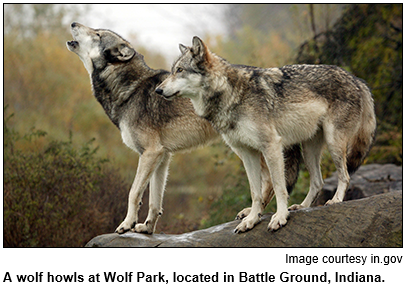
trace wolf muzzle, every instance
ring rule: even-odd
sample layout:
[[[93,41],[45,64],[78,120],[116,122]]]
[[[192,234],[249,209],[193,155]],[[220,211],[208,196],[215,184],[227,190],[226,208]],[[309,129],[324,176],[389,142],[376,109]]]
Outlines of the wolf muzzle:
[[[169,101],[173,99],[174,97],[178,96],[179,92],[179,91],[171,95],[165,95],[163,90],[160,88],[158,88],[154,91],[158,94],[162,96],[163,96],[163,98]]]
[[[79,45],[78,41],[68,41],[67,44],[68,46],[73,48],[77,48]]]

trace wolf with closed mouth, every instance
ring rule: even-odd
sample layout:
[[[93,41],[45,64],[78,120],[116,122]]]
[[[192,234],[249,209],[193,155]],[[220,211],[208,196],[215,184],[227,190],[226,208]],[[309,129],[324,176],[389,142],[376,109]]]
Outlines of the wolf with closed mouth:
[[[67,42],[67,48],[78,55],[82,61],[90,76],[93,93],[111,120],[120,130],[123,141],[127,146],[140,154],[136,176],[129,193],[127,214],[123,222],[117,227],[116,232],[123,233],[131,229],[136,232],[146,233],[150,234],[154,232],[158,218],[162,213],[162,201],[171,157],[173,153],[185,151],[209,144],[218,138],[218,134],[208,121],[196,115],[192,105],[188,99],[179,99],[169,102],[154,92],[157,86],[170,75],[168,71],[151,69],[145,62],[142,55],[136,52],[130,43],[114,32],[106,29],[93,29],[75,22],[70,25],[74,40]],[[300,149],[298,145],[286,151],[287,159],[291,164],[286,172],[287,184],[291,189],[297,180]],[[272,184],[267,167],[263,161],[262,175],[264,200],[266,204],[270,201],[274,193]],[[149,182],[150,190],[148,215],[144,223],[138,223],[138,213],[143,193]],[[251,209],[245,209],[237,215],[241,218],[249,213]]]
[[[333,198],[325,204],[332,204],[342,201],[349,184],[350,175],[360,166],[368,153],[374,140],[376,124],[372,94],[364,82],[338,67],[323,65],[291,65],[280,68],[261,68],[239,65],[233,65],[211,52],[200,38],[194,36],[192,48],[180,45],[181,55],[172,66],[171,75],[158,86],[156,92],[167,99],[190,98],[194,108],[198,115],[209,121],[222,136],[225,141],[241,158],[245,167],[249,181],[252,199],[251,211],[236,228],[237,233],[253,228],[259,221],[264,206],[261,194],[260,159],[262,155],[270,171],[277,203],[277,209],[268,226],[268,230],[277,230],[286,224],[289,214],[287,203],[288,196],[284,171],[286,164],[283,150],[290,146],[301,144],[305,164],[310,174],[310,187],[307,196],[300,205],[293,205],[291,209],[309,207],[321,189],[323,184],[320,168],[321,150],[326,143],[338,173],[338,188]]]

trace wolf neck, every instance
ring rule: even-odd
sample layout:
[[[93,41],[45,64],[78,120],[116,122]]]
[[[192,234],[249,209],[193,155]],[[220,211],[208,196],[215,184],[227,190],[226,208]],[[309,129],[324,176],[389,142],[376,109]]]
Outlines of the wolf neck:
[[[193,95],[193,97],[190,97],[193,107],[197,115],[204,118],[207,112],[207,107],[203,99],[204,94],[200,93],[197,95]]]
[[[158,72],[148,67],[144,62],[139,59],[135,59],[137,55],[128,63],[111,64],[107,64],[104,68],[100,69],[95,68],[92,73],[91,78],[93,91],[96,98],[102,106],[106,113],[114,124],[119,128],[120,116],[120,111],[124,108],[126,103],[130,100],[135,91],[144,80],[156,74]]]
[[[233,88],[226,73],[223,72],[227,70],[227,63],[221,59],[218,67],[224,68],[225,70],[219,69],[214,72],[209,72],[210,77],[201,92],[191,99],[196,112],[200,116],[209,121],[218,132],[234,127],[236,124],[231,117],[223,116],[228,114],[233,108],[236,99],[233,95]]]

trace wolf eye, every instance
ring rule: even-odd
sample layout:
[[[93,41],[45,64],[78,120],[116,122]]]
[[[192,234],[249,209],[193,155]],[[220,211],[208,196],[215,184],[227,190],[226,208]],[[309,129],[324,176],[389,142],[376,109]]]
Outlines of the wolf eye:
[[[100,34],[98,33],[95,34],[99,37],[100,37]]]
[[[178,69],[177,67],[176,73],[180,73],[184,70],[183,69],[179,67]]]

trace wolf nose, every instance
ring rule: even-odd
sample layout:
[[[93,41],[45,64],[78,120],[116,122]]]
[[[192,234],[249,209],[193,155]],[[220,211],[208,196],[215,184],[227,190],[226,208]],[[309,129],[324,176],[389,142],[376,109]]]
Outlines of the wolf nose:
[[[73,28],[77,26],[77,22],[73,22],[72,24],[71,22],[71,27]]]
[[[164,94],[163,93],[163,90],[159,88],[158,88],[154,91],[160,95]]]

